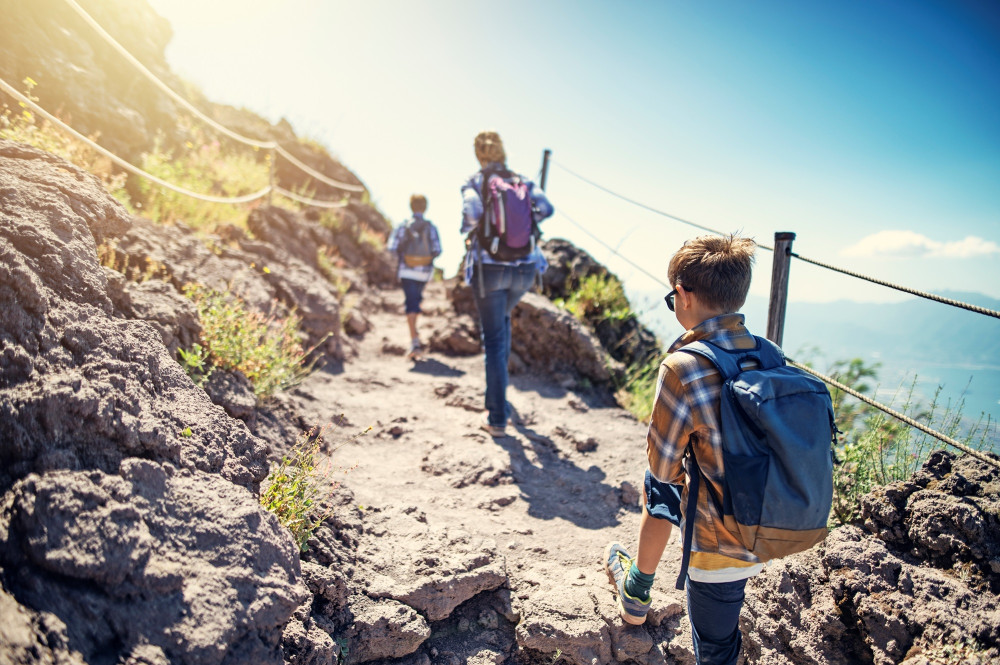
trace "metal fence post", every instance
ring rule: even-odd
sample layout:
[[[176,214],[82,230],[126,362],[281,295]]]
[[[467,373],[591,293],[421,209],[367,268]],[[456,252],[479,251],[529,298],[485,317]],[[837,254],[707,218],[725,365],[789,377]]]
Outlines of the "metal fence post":
[[[791,245],[797,234],[790,232],[776,232],[773,255],[772,279],[769,305],[767,331],[766,335],[769,340],[780,346],[782,342],[787,300],[791,252]]]
[[[550,149],[544,149],[540,180],[540,187],[544,192],[546,185],[548,168],[551,151]]]

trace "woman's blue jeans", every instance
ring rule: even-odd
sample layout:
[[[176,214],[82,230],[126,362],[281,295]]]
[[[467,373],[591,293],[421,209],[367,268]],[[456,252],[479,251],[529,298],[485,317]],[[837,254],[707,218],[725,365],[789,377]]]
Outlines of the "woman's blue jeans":
[[[532,263],[518,264],[476,264],[475,271],[482,270],[482,284],[483,290],[481,294],[479,275],[474,272],[471,283],[480,319],[485,356],[486,389],[485,401],[489,422],[493,426],[504,427],[510,415],[506,399],[506,392],[508,384],[508,366],[511,342],[511,312],[519,300],[532,287],[537,267]]]

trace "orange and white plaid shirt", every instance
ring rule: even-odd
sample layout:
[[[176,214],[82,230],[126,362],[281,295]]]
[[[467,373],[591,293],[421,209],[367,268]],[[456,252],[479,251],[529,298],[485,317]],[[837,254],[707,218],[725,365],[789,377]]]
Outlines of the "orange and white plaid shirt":
[[[722,377],[712,363],[704,357],[676,351],[685,345],[698,340],[708,341],[726,350],[755,349],[756,339],[746,330],[743,314],[725,314],[705,321],[680,336],[668,349],[668,355],[660,366],[657,390],[647,437],[647,454],[651,475],[661,482],[684,485],[681,501],[682,513],[686,511],[689,487],[684,466],[684,456],[689,446],[695,455],[704,480],[711,486],[712,496],[705,481],[699,484],[692,551],[688,573],[693,581],[716,583],[740,580],[757,574],[763,566],[724,525],[713,497],[722,497],[723,464],[720,417]],[[683,535],[686,514],[679,525]]]

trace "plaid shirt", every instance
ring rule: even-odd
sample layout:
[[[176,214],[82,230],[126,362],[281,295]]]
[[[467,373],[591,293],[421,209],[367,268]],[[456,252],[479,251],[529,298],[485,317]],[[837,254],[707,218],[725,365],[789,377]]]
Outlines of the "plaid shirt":
[[[719,430],[722,378],[710,361],[694,354],[673,352],[696,340],[708,341],[726,350],[753,349],[757,340],[745,329],[743,314],[725,314],[705,321],[680,336],[668,349],[668,355],[660,367],[657,391],[647,437],[647,453],[650,472],[658,481],[684,485],[681,504],[682,512],[687,509],[688,487],[683,459],[688,447],[695,454],[704,480],[708,481],[715,497],[722,497],[723,463]],[[689,571],[690,579],[701,582],[729,582],[750,577],[760,571],[762,564],[726,529],[706,484],[701,482],[697,499],[697,512]],[[679,527],[684,534],[684,520]]]

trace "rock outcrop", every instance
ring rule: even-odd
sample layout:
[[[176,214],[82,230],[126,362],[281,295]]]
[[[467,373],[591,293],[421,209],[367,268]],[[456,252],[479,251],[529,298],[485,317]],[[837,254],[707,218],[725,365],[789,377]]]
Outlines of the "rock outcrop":
[[[609,355],[594,332],[568,312],[556,306],[548,298],[529,291],[515,307],[511,315],[512,337],[510,367],[513,372],[534,372],[548,374],[567,386],[577,384],[581,379],[608,388],[612,380],[624,375],[624,366]],[[471,287],[456,278],[448,286],[455,312],[461,316],[458,320],[451,320],[433,334],[432,349],[478,352],[478,316]],[[476,346],[469,343],[470,337]]]
[[[653,332],[644,326],[634,314],[620,319],[601,315],[586,317],[587,323],[593,330],[605,352],[625,368],[643,369],[663,355],[662,345]],[[542,293],[550,299],[566,299],[579,289],[585,279],[592,276],[619,280],[606,267],[596,261],[585,251],[565,240],[556,238],[542,242],[541,248],[550,266],[542,277]]]
[[[878,489],[863,500],[864,525],[843,527],[833,532],[820,547],[771,565],[748,586],[748,602],[742,618],[749,663],[848,663],[869,662],[880,664],[991,663],[1000,661],[1000,610],[996,607],[1000,586],[1000,470],[969,456],[958,458],[947,452],[936,452],[912,478]]]
[[[254,494],[267,472],[266,446],[239,421],[231,418],[189,379],[165,347],[160,331],[145,322],[116,318],[106,273],[97,261],[96,243],[127,232],[133,221],[91,176],[46,153],[0,139],[0,447],[0,596],[4,614],[0,634],[5,659],[98,662],[281,663],[280,641],[283,628],[305,596],[295,545],[274,516],[260,508]]]

